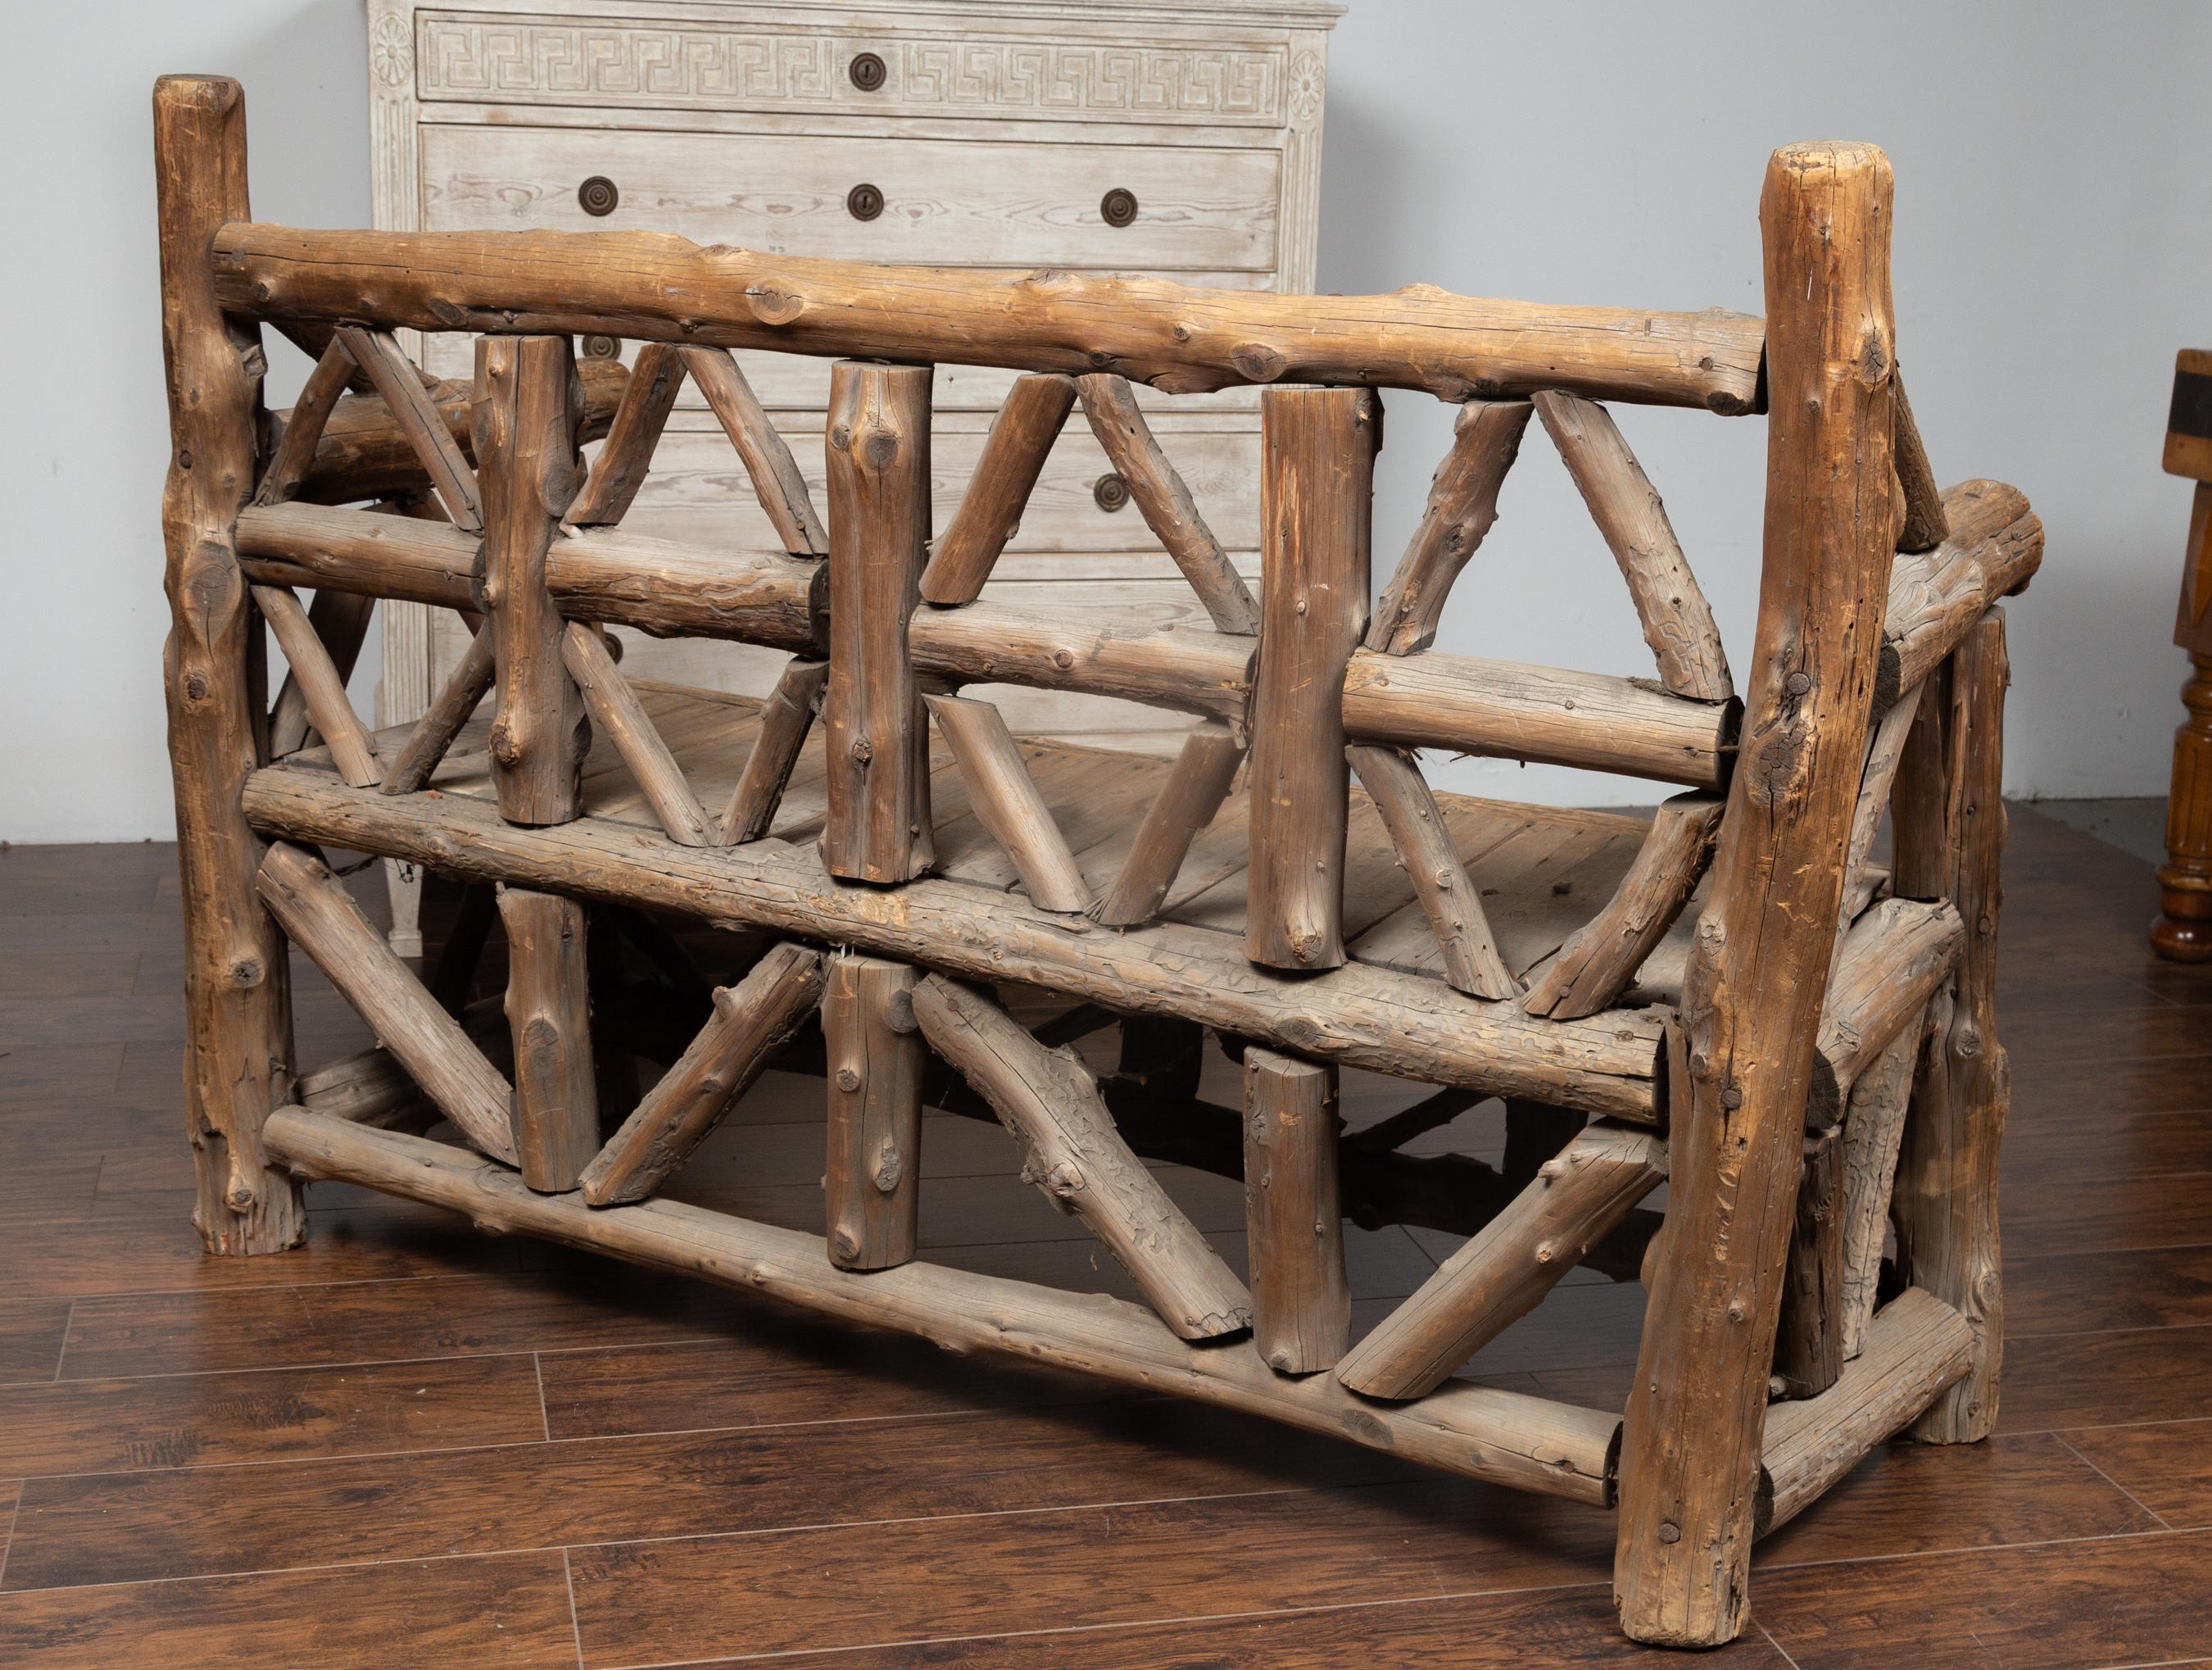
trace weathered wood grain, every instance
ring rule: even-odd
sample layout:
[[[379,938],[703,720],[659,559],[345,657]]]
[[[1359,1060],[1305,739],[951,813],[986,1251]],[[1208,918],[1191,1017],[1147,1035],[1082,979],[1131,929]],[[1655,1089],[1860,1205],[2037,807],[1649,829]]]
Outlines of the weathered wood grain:
[[[1390,1076],[1526,1097],[1644,1123],[1658,1122],[1654,1085],[1662,1027],[1651,1011],[1618,1009],[1576,1022],[1529,1017],[1517,1004],[1486,1004],[1454,992],[1440,980],[1358,963],[1318,975],[1287,977],[1249,965],[1233,936],[1168,921],[1115,934],[1069,932],[1069,919],[959,882],[925,878],[905,886],[891,910],[872,890],[838,888],[812,851],[772,840],[742,847],[662,849],[649,867],[635,863],[636,826],[594,818],[535,831],[505,825],[490,805],[460,795],[395,797],[349,789],[329,775],[277,768],[250,778],[243,801],[254,826],[287,838],[388,853],[463,879],[501,880],[837,944],[976,979],[1020,981],[1124,1011],[1175,1015],[1306,1056],[1370,1068]]]
[[[631,507],[649,472],[653,458],[684,382],[684,364],[678,350],[664,343],[641,344],[629,381],[607,431],[605,442],[582,485],[562,517],[562,528],[618,523]]]
[[[558,1193],[573,1189],[599,1143],[599,1112],[586,967],[586,916],[582,905],[560,895],[514,887],[501,887],[496,899],[507,940],[508,974],[505,1008],[511,1034],[514,1093],[514,1138],[524,1184],[538,1192]]]
[[[1462,297],[1423,284],[1380,296],[1283,296],[1053,271],[1012,277],[956,269],[884,268],[714,247],[651,234],[368,234],[233,222],[216,235],[212,263],[216,297],[226,308],[319,319],[360,319],[365,298],[383,324],[422,329],[587,332],[816,354],[1089,373],[1103,362],[1131,379],[1183,393],[1248,383],[1364,384],[1422,388],[1451,401],[1559,387],[1593,397],[1705,407],[1725,414],[1756,411],[1764,329],[1757,319],[1717,310],[1694,314],[1540,305]]]
[[[1338,1155],[1337,1070],[1248,1045],[1243,1058],[1243,1172],[1254,1345],[1267,1365],[1284,1374],[1313,1374],[1334,1367],[1349,1343],[1352,1299],[1345,1265]]]
[[[1474,400],[1466,401],[1455,422],[1452,448],[1434,474],[1421,521],[1382,594],[1364,639],[1365,649],[1402,656],[1431,646],[1452,586],[1496,521],[1498,491],[1516,458],[1533,408],[1528,401]]]
[[[1254,1319],[1251,1297],[1194,1225],[1123,1142],[1089,1071],[1072,1051],[1048,1051],[985,994],[933,973],[915,986],[912,1010],[927,1041],[981,1094],[1024,1147],[1023,1174],[1061,1210],[1079,1217],[1110,1251],[1170,1329],[1184,1339],[1207,1339],[1249,1328]]]
[[[1349,782],[1342,690],[1346,664],[1364,629],[1368,607],[1372,472],[1380,410],[1372,394],[1358,389],[1271,389],[1263,395],[1263,634],[1265,645],[1253,692],[1249,882],[1245,941],[1248,957],[1263,966],[1304,970],[1330,969],[1345,962],[1342,901]]]
[[[563,664],[580,689],[594,727],[613,744],[672,841],[688,845],[715,845],[720,832],[708,819],[684,773],[611,655],[599,630],[574,622],[565,626],[561,644]]]
[[[1429,1395],[1486,1344],[1539,1305],[1553,1287],[1667,1175],[1665,1146],[1655,1136],[1601,1122],[1576,1136],[1539,1167],[1534,1181],[1352,1350],[1337,1367],[1337,1378],[1349,1388],[1369,1397],[1401,1400]]]
[[[1127,379],[1111,373],[1091,373],[1076,380],[1088,424],[1146,521],[1198,595],[1218,631],[1249,637],[1260,630],[1261,610],[1217,539],[1204,521],[1188,487],[1152,433]]]
[[[966,489],[949,524],[936,540],[919,586],[922,600],[937,606],[958,606],[975,600],[1000,557],[1016,533],[1024,510],[1076,398],[1076,381],[1062,375],[1031,374],[1018,379],[994,418]]]
[[[1176,763],[1133,836],[1120,870],[1090,913],[1103,924],[1116,927],[1139,926],[1156,917],[1180,872],[1194,840],[1212,820],[1231,790],[1247,752],[1230,727],[1216,720],[1201,721],[1187,734]]]
[[[1759,629],[1748,680],[1741,752],[1685,987],[1686,1082],[1670,1086],[1670,1199],[1624,1433],[1614,1591],[1624,1630],[1638,1642],[1711,1647],[1735,1637],[1745,1624],[1760,1449],[1781,1283],[1801,1166],[1804,1100],[1842,885],[1841,860],[1860,776],[1895,527],[1889,485],[1893,330],[1889,279],[1892,182],[1887,159],[1873,145],[1831,143],[1784,149],[1770,162],[1760,210],[1769,320],[1767,496]]]
[[[1355,743],[1348,750],[1349,761],[1377,810],[1441,948],[1447,981],[1456,989],[1483,998],[1500,1000],[1519,996],[1522,987],[1501,957],[1478,890],[1458,856],[1433,796],[1413,759],[1399,750]]]
[[[594,1208],[647,1198],[684,1163],[767,1064],[769,1057],[815,1010],[824,981],[824,959],[819,952],[789,943],[777,947],[732,988],[718,988],[713,995],[714,1014],[691,1045],[584,1168],[580,1181],[582,1199]]]
[[[872,958],[842,956],[831,960],[820,1006],[825,1048],[829,1130],[823,1184],[826,1215],[825,1245],[829,1260],[843,1270],[883,1270],[907,1263],[915,1255],[920,1198],[923,1072],[927,1054],[914,1015],[911,997],[921,972],[908,966]]]
[[[514,823],[537,825],[562,823],[575,816],[589,730],[583,697],[563,662],[563,620],[547,584],[548,552],[557,539],[558,522],[581,478],[574,426],[572,347],[566,336],[481,337],[477,343],[477,384],[483,393],[475,408],[476,454],[482,466],[483,547],[482,596],[495,649],[496,707],[489,744],[502,815]]]
[[[1676,695],[1711,702],[1727,701],[1734,693],[1725,651],[1711,612],[1666,515],[1664,506],[1607,410],[1594,401],[1549,389],[1535,395],[1534,406],[1622,572],[1665,689]]]
[[[351,1005],[375,1027],[380,1042],[398,1059],[456,1127],[488,1155],[510,1166],[518,1160],[511,1125],[512,1088],[398,958],[340,883],[318,859],[299,848],[280,842],[270,844],[258,871],[257,889],[272,915]]]
[[[933,695],[926,698],[927,707],[959,765],[973,813],[1011,861],[1032,902],[1041,909],[1070,914],[1084,914],[1093,900],[1081,869],[1023,761],[1020,752],[997,708],[988,702],[957,697]]]
[[[829,679],[823,710],[830,816],[822,841],[824,862],[835,875],[879,883],[900,883],[926,872],[933,863],[927,722],[907,637],[929,534],[930,368],[840,363],[834,368],[829,438],[831,615]]]
[[[198,1192],[193,1222],[210,1252],[253,1255],[295,1246],[304,1234],[304,1206],[296,1184],[265,1162],[259,1133],[269,1109],[289,1098],[292,1060],[288,967],[281,936],[254,893],[262,844],[239,809],[240,789],[262,758],[254,667],[266,664],[234,541],[235,518],[253,486],[264,358],[258,326],[225,315],[209,283],[205,250],[219,225],[249,215],[243,90],[228,77],[166,76],[156,82],[153,98],[161,336],[172,442],[161,508],[171,623],[162,656],[185,929],[185,1102]]]
[[[1894,812],[1894,884],[1904,897],[1945,899],[1965,925],[1964,942],[1952,978],[1949,1019],[1924,1052],[1905,1125],[1892,1198],[1901,1274],[1963,1316],[1973,1338],[1969,1371],[1915,1423],[1912,1435],[1924,1442],[1972,1442],[1988,1435],[1996,1421],[2003,1349],[2001,1235],[1997,1204],[2000,1144],[2010,1101],[2010,1061],[1996,1032],[1995,990],[2006,813],[2001,800],[2003,705],[2010,675],[2002,610],[1990,609],[1960,643],[1944,683],[1930,690],[1899,768]]]

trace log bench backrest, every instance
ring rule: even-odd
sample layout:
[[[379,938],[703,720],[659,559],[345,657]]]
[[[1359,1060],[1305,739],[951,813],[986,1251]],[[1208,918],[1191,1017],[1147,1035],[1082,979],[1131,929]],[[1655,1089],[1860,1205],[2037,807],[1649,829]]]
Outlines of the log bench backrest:
[[[1350,760],[1394,836],[1461,989],[1492,1000],[1517,997],[1410,753],[1423,747],[1631,774],[1686,788],[1612,910],[1557,960],[1524,1000],[1534,1014],[1585,1015],[1615,1000],[1705,871],[1731,777],[1743,713],[1713,619],[1656,494],[1601,399],[1761,411],[1771,381],[1765,320],[1718,310],[1691,314],[1477,300],[1420,284],[1381,297],[1284,296],[1048,271],[1012,277],[761,255],[650,234],[317,232],[231,219],[210,235],[209,285],[229,317],[267,320],[324,358],[237,527],[254,579],[477,608],[511,624],[530,610],[517,585],[544,594],[540,625],[500,630],[501,691],[566,685],[609,727],[621,675],[575,681],[542,623],[565,620],[741,640],[830,662],[822,703],[831,752],[829,865],[853,879],[896,882],[928,868],[923,691],[1031,888],[1126,927],[1156,910],[1190,833],[1170,820],[1104,899],[1082,890],[988,716],[953,693],[979,680],[1119,697],[1220,722],[1195,739],[1163,806],[1208,815],[1248,747],[1253,809],[1248,953],[1279,969],[1326,969],[1345,959],[1340,908]],[[1621,568],[1657,662],[1656,680],[1482,661],[1430,649],[1449,589],[1494,520],[1498,488],[1533,419],[1559,449]],[[1059,431],[1078,404],[1129,493],[1200,596],[1214,629],[1009,609],[978,598]],[[783,550],[706,552],[621,531],[682,380],[695,379],[741,454]],[[1172,393],[1263,384],[1261,582],[1256,597],[1224,557],[1130,389],[1138,381]],[[556,470],[564,512],[488,528],[467,448],[499,448],[495,392],[517,344],[610,334],[642,344],[628,387],[561,348],[538,377],[567,448],[605,434],[599,465]],[[1462,407],[1415,537],[1370,610],[1370,487],[1382,387],[1425,389]],[[1903,692],[1905,644],[1949,577],[1967,574],[1960,625],[2032,552],[2033,521],[2017,494],[1969,488],[1967,539],[1936,550],[1882,645],[1857,726]],[[931,364],[939,360],[1024,371],[989,434],[969,491],[932,547],[928,481]],[[728,350],[735,347],[837,357],[827,519]],[[1946,525],[1917,439],[1852,460],[1855,481],[1871,478],[1885,558],[1903,531],[1934,546]],[[424,385],[393,331],[483,331],[477,389]],[[446,514],[405,522],[318,507],[407,482],[398,442]],[[1761,620],[1778,619],[1817,568],[1818,554],[1774,526]],[[1808,704],[1802,667],[1770,681],[1761,727],[1792,734]],[[1837,618],[1882,615],[1887,563],[1854,569]],[[1886,336],[1863,321],[1860,379],[1895,384]],[[559,807],[554,789],[502,763],[502,795]],[[762,833],[763,784],[725,832]],[[1841,844],[1818,856],[1844,882],[1865,857]],[[663,794],[673,831],[705,824]],[[531,752],[504,728],[495,751]],[[574,746],[550,769],[573,777]]]

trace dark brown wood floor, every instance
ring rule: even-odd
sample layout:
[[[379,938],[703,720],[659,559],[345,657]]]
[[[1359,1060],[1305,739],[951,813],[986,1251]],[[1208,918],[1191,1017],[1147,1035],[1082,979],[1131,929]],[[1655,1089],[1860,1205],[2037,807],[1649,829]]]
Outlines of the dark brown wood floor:
[[[24,848],[0,854],[0,1665],[169,1667],[722,1664],[769,1654],[840,1666],[1594,1665],[1652,1661],[1613,1631],[1608,1515],[1413,1472],[1382,1457],[1248,1421],[821,1325],[700,1285],[595,1265],[339,1186],[314,1190],[313,1245],[267,1260],[210,1261],[196,1250],[179,1109],[179,936],[170,848]],[[1980,1448],[1886,1450],[1760,1551],[1753,1631],[1723,1659],[1776,1667],[2110,1666],[2212,1661],[2212,973],[2160,966],[2143,949],[2149,867],[2024,808],[2014,812],[2002,1003],[2016,1091],[2004,1171],[2008,1339],[2001,1435]],[[925,1235],[933,1258],[1066,1283],[1116,1284],[1074,1226],[1018,1183],[1012,1143],[989,1126],[937,1117],[926,1143]],[[1482,1377],[1618,1408],[1635,1349],[1641,1290],[1580,1278],[1478,1359]],[[771,1078],[694,1171],[694,1194],[793,1224],[818,1215],[819,1102],[810,1082]],[[1450,1242],[1394,1229],[1354,1236],[1355,1289],[1368,1318],[1419,1283]],[[307,969],[298,1003],[304,1064],[363,1046],[365,1029]],[[1178,1173],[1170,1186],[1232,1254],[1243,1210],[1233,1184]],[[1481,1110],[1431,1141],[1486,1153],[1499,1137]],[[1357,1118],[1376,1118],[1407,1098],[1380,1080],[1347,1086]]]

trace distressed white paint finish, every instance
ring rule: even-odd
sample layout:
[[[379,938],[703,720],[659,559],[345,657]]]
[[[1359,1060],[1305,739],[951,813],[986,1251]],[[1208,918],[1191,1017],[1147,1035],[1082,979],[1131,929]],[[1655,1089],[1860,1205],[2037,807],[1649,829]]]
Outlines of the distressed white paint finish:
[[[951,11],[935,0],[884,0],[863,7],[810,0],[703,0],[676,19],[643,0],[486,0],[464,6],[368,0],[377,225],[398,229],[647,229],[759,249],[842,258],[1026,269],[1175,271],[1189,282],[1239,289],[1313,288],[1328,34],[1341,8],[1325,0],[981,0]],[[1091,494],[1108,462],[1078,423],[1056,445],[989,594],[1195,613],[1197,606],[1133,509],[1102,510]],[[1163,443],[1239,567],[1256,572],[1258,480],[1255,391],[1240,389],[1175,401],[1140,390]],[[658,534],[745,545],[773,544],[737,460],[688,387],[630,521]],[[949,519],[1011,372],[943,366],[936,377],[933,517]],[[795,356],[738,355],[820,499],[828,364]],[[1046,692],[994,691],[1015,729],[1173,741],[1180,719],[1121,704]],[[417,713],[462,644],[421,609],[386,605],[385,723]],[[782,660],[735,645],[631,639],[627,671],[764,694]],[[611,216],[586,216],[576,187],[592,174],[613,179],[622,196]],[[471,350],[458,338],[433,338],[422,351],[434,372],[467,375]],[[1100,199],[1118,186],[1139,199],[1133,224],[1108,226]],[[862,182],[884,193],[882,215],[856,221],[845,199]],[[849,70],[862,52],[884,60],[884,85],[863,93]]]

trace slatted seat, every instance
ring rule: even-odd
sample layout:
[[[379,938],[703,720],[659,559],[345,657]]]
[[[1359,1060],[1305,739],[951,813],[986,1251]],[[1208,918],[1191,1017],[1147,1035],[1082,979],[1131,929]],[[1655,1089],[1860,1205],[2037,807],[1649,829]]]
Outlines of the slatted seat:
[[[2002,1343],[1994,1183],[2008,1078],[1993,1016],[2006,597],[2036,571],[2042,526],[2002,483],[1937,487],[1899,381],[1888,283],[1889,166],[1869,145],[1796,146],[1771,159],[1760,211],[1770,317],[1547,307],[1413,289],[1361,299],[1194,290],[1164,280],[866,267],[623,235],[309,232],[250,220],[235,84],[171,77],[155,98],[171,411],[169,701],[189,939],[191,1126],[211,1251],[276,1252],[303,1234],[302,1181],[340,1178],[529,1233],[909,1332],[1207,1400],[1620,1514],[1615,1598],[1635,1639],[1711,1646],[1743,1627],[1750,1548],[1893,1434],[1970,1442],[1992,1429]],[[1644,635],[1650,672],[1524,667],[1433,647],[1449,590],[1481,585],[1507,472],[1535,431],[1565,462]],[[1002,605],[986,588],[1053,442],[1078,405],[1192,596],[1180,614]],[[996,1119],[1021,1147],[1024,1181],[1105,1245],[1140,1304],[932,1264],[916,1239],[925,1104]],[[1735,655],[1613,409],[1643,402],[1766,421],[1769,478],[1757,638]],[[1629,1405],[1616,1415],[1453,1377],[1580,1265],[1650,1289]],[[687,1201],[684,1168],[772,1064],[820,1072],[828,1131],[820,1235]],[[621,527],[684,378],[705,393],[780,541],[768,552],[643,538]],[[1261,385],[1260,572],[1231,567],[1133,386],[1170,394]],[[373,736],[349,705],[345,679],[379,597],[450,609],[473,637],[417,724]],[[1370,562],[1382,386],[1461,408],[1412,541],[1387,578]],[[1631,773],[1667,796],[1648,819],[1436,794],[1425,749]],[[418,972],[395,956],[317,850],[356,850],[443,873],[464,890],[439,966]],[[938,361],[1020,370],[964,498],[932,549],[931,404]],[[994,697],[1011,686],[1142,703],[1188,726],[1174,759],[1021,740]],[[1419,1289],[1355,1339],[1343,1256],[1346,1217],[1468,1237]],[[741,347],[834,357],[821,503],[728,350]],[[732,640],[789,657],[764,702],[629,679],[618,639],[635,632]],[[379,1049],[298,1074],[285,996],[288,939],[376,1027]],[[1240,1275],[1154,1173],[1162,1158],[1243,1179],[1247,1259]],[[1437,1088],[1378,1127],[1342,1132],[1337,1076],[1348,1064]],[[316,361],[300,402],[264,424],[254,341],[265,320]],[[1507,1100],[1503,1162],[1405,1147],[1490,1095]],[[480,328],[470,391],[422,378],[403,332]],[[637,340],[636,372],[577,372],[575,331]],[[504,1000],[469,1002],[476,959],[496,925],[507,942]],[[661,925],[671,913],[728,930],[712,976]],[[1242,1106],[1206,1101],[1198,1066],[1215,1045],[1241,1064]],[[1119,1046],[1104,1074],[1066,1046],[1110,1027]],[[270,641],[290,669],[269,705]]]
[[[1439,793],[1456,851],[1480,887],[1509,966],[1523,976],[1550,955],[1619,884],[1648,830],[1647,820],[1628,814],[1520,804]],[[1148,803],[1169,773],[1170,761],[1153,755],[1042,741],[1024,742],[1021,753],[1088,880],[1103,888],[1119,869],[1133,832],[1127,808]],[[1417,974],[1436,974],[1441,954],[1370,799],[1354,787],[1346,883],[1346,931],[1352,960]],[[758,698],[639,680],[633,686],[703,802],[726,800],[758,732]],[[1241,961],[1248,845],[1242,797],[1233,797],[1195,844],[1160,918],[1211,929],[1224,936],[1223,959]],[[932,782],[938,876],[1000,892],[1018,887],[1016,870],[972,814],[960,773],[941,737],[932,737]],[[584,763],[581,816],[644,829],[659,827],[651,810],[611,745],[599,738]],[[818,838],[827,811],[821,738],[811,736],[769,833],[796,845]],[[493,799],[485,716],[463,729],[428,784],[442,793]],[[329,770],[326,749],[295,754],[278,769]],[[407,727],[378,734],[380,753],[404,745]]]

